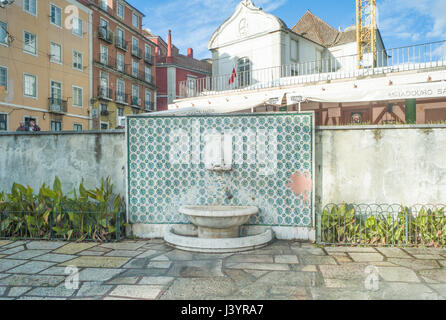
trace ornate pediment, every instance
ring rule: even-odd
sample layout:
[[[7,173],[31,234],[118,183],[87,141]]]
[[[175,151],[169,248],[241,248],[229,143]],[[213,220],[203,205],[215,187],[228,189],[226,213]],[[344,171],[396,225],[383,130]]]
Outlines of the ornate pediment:
[[[260,8],[256,7],[251,0],[242,0],[237,7],[233,15],[226,20],[213,34],[208,44],[208,49],[210,50],[241,41],[247,38],[251,38],[256,36],[284,29],[288,29],[284,22],[275,16],[265,12]]]

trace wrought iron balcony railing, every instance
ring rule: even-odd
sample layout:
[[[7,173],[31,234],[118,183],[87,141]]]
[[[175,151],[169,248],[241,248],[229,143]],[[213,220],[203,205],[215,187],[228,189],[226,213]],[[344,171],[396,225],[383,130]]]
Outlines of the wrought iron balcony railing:
[[[180,98],[213,95],[217,95],[229,91],[245,91],[317,82],[377,75],[418,70],[446,67],[446,41],[442,41],[385,50],[377,52],[376,59],[370,54],[366,54],[363,61],[358,61],[360,56],[354,55],[337,57],[333,56],[323,60],[305,62],[255,70],[237,71],[235,76],[231,74],[187,80],[179,82]]]
[[[144,57],[144,61],[148,64],[153,65],[154,58],[153,56],[149,54],[145,54]]]
[[[135,58],[141,59],[142,57],[142,50],[140,48],[134,47],[132,45],[132,48],[131,52],[132,56],[137,57]]]
[[[128,41],[126,41],[121,37],[115,36],[115,47],[116,47],[127,52],[128,50]]]
[[[99,27],[98,30],[98,38],[105,41],[109,43],[113,43],[114,33],[107,28],[105,27]]]
[[[62,100],[64,99],[53,97],[49,97],[48,100],[49,111],[53,113],[58,113],[62,114],[67,113],[67,100]]]
[[[145,106],[145,111],[151,111],[149,112],[155,111],[154,108],[154,102],[149,101],[145,101],[144,108]]]
[[[121,92],[116,92],[116,102],[122,104],[128,104],[129,100],[129,95]]]
[[[112,89],[106,87],[100,86],[98,88],[98,98],[107,99],[112,99]]]
[[[132,96],[131,99],[131,105],[137,107],[141,107],[142,101],[141,103],[141,99],[137,96]]]

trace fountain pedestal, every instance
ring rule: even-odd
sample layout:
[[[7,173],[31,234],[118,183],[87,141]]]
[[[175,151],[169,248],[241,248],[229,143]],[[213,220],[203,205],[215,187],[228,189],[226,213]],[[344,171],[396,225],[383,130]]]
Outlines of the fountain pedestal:
[[[273,231],[269,229],[260,234],[247,236],[240,235],[240,227],[249,221],[251,217],[259,212],[257,207],[243,206],[184,206],[179,209],[179,212],[187,216],[192,223],[197,227],[198,236],[183,235],[179,234],[172,228],[167,231],[164,238],[169,245],[182,250],[211,253],[222,253],[237,252],[251,250],[265,246],[273,239]]]

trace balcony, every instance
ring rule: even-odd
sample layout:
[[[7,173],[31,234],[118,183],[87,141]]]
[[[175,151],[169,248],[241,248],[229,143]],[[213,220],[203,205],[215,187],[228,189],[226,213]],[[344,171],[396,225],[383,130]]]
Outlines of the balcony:
[[[154,85],[154,80],[153,76],[145,74],[145,70],[144,72],[141,72],[141,75],[140,80],[141,80],[149,84]]]
[[[116,36],[115,39],[115,47],[127,52],[128,50],[128,41],[124,41],[124,39],[120,37]]]
[[[98,88],[98,98],[101,99],[111,100],[112,98],[112,89],[106,87],[100,86]]]
[[[153,56],[149,54],[145,54],[144,59],[144,61],[148,64],[153,65],[154,58]]]
[[[179,81],[179,94],[181,98],[217,95],[238,91],[251,91],[270,88],[300,85],[346,79],[356,79],[371,76],[394,74],[400,72],[419,71],[446,67],[446,40],[436,42],[378,51],[375,57],[369,53],[364,55],[361,61],[358,55],[336,57],[332,56],[326,59],[260,69],[238,71],[234,81],[229,81],[235,78],[231,73],[224,75]]]
[[[113,32],[111,32],[108,28],[104,27],[99,27],[98,30],[98,39],[103,40],[111,44],[113,41],[114,36]]]
[[[67,113],[67,100],[64,100],[60,98],[49,97],[48,100],[49,112],[59,114],[63,114]]]
[[[132,48],[131,52],[132,56],[137,57],[135,58],[141,59],[142,57],[142,50],[138,48],[132,46]]]
[[[149,101],[145,101],[145,111],[147,111],[151,112],[155,111],[154,108],[154,102]]]
[[[118,103],[122,104],[126,104],[127,105],[129,101],[129,95],[121,92],[116,92],[116,97],[115,101]]]
[[[134,108],[135,107],[141,108],[142,103],[141,99],[137,96],[132,96],[131,99],[131,104]]]

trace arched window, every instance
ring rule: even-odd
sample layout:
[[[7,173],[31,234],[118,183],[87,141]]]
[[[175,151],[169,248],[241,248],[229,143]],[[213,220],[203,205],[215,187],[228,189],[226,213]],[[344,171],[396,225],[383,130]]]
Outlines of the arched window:
[[[249,59],[245,57],[238,60],[237,67],[238,71],[237,74],[239,85],[239,87],[243,87],[248,86],[251,84],[251,63]]]

